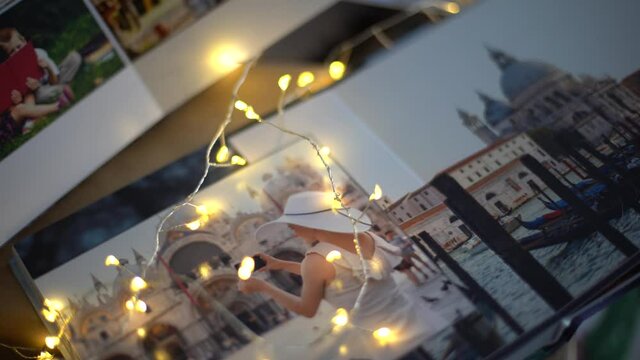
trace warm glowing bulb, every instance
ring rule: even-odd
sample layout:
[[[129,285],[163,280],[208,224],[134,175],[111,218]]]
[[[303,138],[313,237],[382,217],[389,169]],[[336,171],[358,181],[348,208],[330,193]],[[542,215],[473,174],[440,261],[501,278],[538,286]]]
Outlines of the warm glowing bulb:
[[[60,338],[56,336],[47,336],[45,339],[45,344],[48,348],[53,349],[57,348],[56,347],[60,342]]]
[[[329,66],[329,73],[330,77],[334,80],[340,80],[344,75],[346,69],[346,65],[343,62],[339,61],[333,61]]]
[[[326,256],[326,261],[330,262],[331,263],[337,260],[340,260],[341,258],[341,252],[337,250],[331,250]]]
[[[223,145],[222,145],[218,151],[216,155],[216,161],[219,163],[223,163],[227,161],[229,157],[229,150],[227,146]]]
[[[245,102],[241,100],[236,100],[234,104],[235,108],[240,111],[246,111],[248,107],[248,104]]]
[[[194,231],[200,228],[201,224],[201,223],[200,219],[196,219],[198,220],[195,220],[184,225],[187,227],[187,228]]]
[[[341,201],[338,199],[334,198],[332,201],[331,209],[335,212],[343,208]]]
[[[53,360],[54,358],[52,354],[51,354],[47,351],[42,351],[38,356],[36,359],[37,360]]]
[[[279,88],[283,91],[287,90],[289,86],[292,79],[292,76],[289,74],[284,74],[286,75],[282,75],[278,80],[278,84]]]
[[[346,356],[348,353],[348,347],[345,345],[341,345],[339,348],[339,354],[342,356]]]
[[[332,281],[330,285],[331,286],[337,290],[340,291],[344,290],[343,289],[343,284],[342,280],[338,279],[336,279]]]
[[[332,317],[331,321],[334,325],[339,326],[344,326],[348,323],[349,319],[349,315],[346,309],[342,308],[338,308],[336,311],[335,315]]]
[[[444,9],[448,12],[452,14],[456,14],[459,13],[460,9],[460,7],[457,3],[451,2],[447,2],[449,3],[444,4]]]
[[[381,187],[377,184],[376,183],[373,193],[370,195],[369,200],[371,201],[375,200],[379,200],[382,196],[382,191]]]
[[[45,308],[46,309],[42,309],[42,313],[45,319],[50,322],[55,322],[57,318],[57,312],[53,311],[50,310]]]
[[[229,45],[224,45],[212,50],[209,54],[207,60],[210,67],[217,71],[227,72],[236,68],[241,62],[246,60],[247,56],[242,50],[235,46]]]
[[[249,268],[241,267],[238,270],[238,278],[242,280],[248,280],[251,276],[252,272]]]
[[[137,334],[140,338],[144,338],[146,335],[146,330],[143,328],[138,328],[136,332]]]
[[[139,299],[135,302],[135,310],[139,312],[144,313],[147,311],[147,304],[143,301]]]
[[[306,87],[312,83],[315,79],[315,77],[313,73],[309,71],[305,71],[305,72],[300,73],[297,79],[297,83],[298,87]]]
[[[389,328],[385,327],[381,327],[373,332],[373,337],[378,341],[380,345],[385,345],[389,343],[392,339],[392,332]]]
[[[247,161],[242,157],[237,155],[233,155],[231,159],[231,163],[235,165],[243,166],[246,165]]]
[[[245,112],[245,115],[247,119],[254,120],[260,120],[260,116],[255,112],[252,106],[248,106]]]
[[[64,304],[60,301],[58,300],[45,298],[43,302],[45,306],[51,310],[58,311],[62,311],[64,308]]]
[[[210,211],[206,205],[200,205],[196,207],[196,212],[201,215],[208,215]]]
[[[319,151],[321,156],[323,157],[327,157],[331,152],[330,148],[326,146],[322,146]]]
[[[206,262],[199,265],[198,270],[201,278],[205,280],[206,280],[212,277],[213,271],[212,267],[207,263]]]
[[[138,276],[136,276],[131,280],[130,287],[131,291],[136,292],[146,288],[147,284],[145,280]]]
[[[113,255],[108,255],[105,259],[105,266],[118,266],[120,265],[120,261]]]
[[[134,298],[127,300],[125,303],[125,308],[130,311],[134,309],[135,305],[134,301],[135,299],[135,298]]]
[[[248,271],[253,271],[255,268],[255,260],[251,257],[247,256],[243,258],[243,259],[241,262],[241,267],[247,268],[250,270]]]

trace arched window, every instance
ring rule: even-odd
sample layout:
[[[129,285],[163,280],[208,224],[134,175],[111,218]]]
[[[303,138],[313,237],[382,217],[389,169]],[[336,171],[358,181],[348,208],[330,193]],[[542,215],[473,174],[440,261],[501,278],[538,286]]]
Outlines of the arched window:
[[[203,241],[198,241],[185,245],[174,253],[169,261],[171,267],[176,273],[184,275],[189,273],[203,263],[211,260],[215,257],[219,258],[221,256],[226,254],[220,247],[212,243]]]
[[[496,195],[496,194],[492,192],[488,192],[485,196],[485,200],[489,200],[493,199]]]
[[[522,179],[528,176],[530,174],[524,171],[518,173],[518,179]]]
[[[553,95],[557,98],[567,103],[571,101],[571,100],[568,96],[561,92],[556,90],[556,91],[553,92]]]
[[[577,124],[588,117],[588,114],[584,111],[578,111],[572,115],[572,118],[573,122]]]
[[[561,108],[562,106],[562,104],[558,102],[558,101],[553,98],[549,96],[545,96],[544,99],[546,102],[550,104],[557,109]]]

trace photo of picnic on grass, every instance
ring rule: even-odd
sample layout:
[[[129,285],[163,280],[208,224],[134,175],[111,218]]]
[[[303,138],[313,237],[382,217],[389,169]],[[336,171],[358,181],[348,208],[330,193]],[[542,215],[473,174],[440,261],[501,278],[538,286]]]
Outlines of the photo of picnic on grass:
[[[123,67],[122,62],[88,10],[82,0],[64,0],[57,2],[57,8],[48,7],[45,0],[27,0],[18,2],[11,2],[0,8],[0,161],[6,157],[54,121],[67,110]]]

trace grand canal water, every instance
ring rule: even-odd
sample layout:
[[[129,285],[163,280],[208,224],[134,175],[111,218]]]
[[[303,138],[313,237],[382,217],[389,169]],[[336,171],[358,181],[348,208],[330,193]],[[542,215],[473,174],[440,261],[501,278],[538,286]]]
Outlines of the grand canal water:
[[[460,247],[450,255],[468,272],[527,330],[538,324],[553,313],[552,309],[490,250],[480,243],[479,248],[470,251]],[[596,233],[580,240],[531,251],[532,255],[574,296],[583,292],[622,263],[624,255],[618,251],[600,234]],[[632,210],[621,209],[623,216],[610,223],[638,246],[640,246],[640,216]],[[539,201],[533,199],[518,209],[517,213],[521,214],[523,219],[532,219],[548,211]],[[511,234],[516,240],[532,232],[521,227]],[[503,324],[498,324],[499,331],[508,338],[513,336]]]

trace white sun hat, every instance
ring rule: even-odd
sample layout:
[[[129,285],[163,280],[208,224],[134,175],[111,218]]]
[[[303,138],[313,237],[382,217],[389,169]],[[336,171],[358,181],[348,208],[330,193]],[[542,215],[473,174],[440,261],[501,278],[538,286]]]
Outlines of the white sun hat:
[[[308,191],[294,194],[289,197],[287,201],[282,215],[277,219],[262,225],[256,231],[256,236],[267,228],[277,224],[293,224],[309,228],[341,233],[353,233],[353,228],[352,221],[349,216],[357,220],[355,226],[358,232],[362,232],[368,230],[371,226],[371,222],[367,215],[356,209],[352,208],[347,208],[333,209],[332,206],[335,195],[331,192]]]

